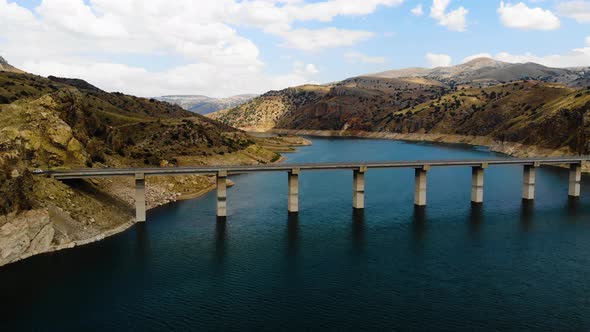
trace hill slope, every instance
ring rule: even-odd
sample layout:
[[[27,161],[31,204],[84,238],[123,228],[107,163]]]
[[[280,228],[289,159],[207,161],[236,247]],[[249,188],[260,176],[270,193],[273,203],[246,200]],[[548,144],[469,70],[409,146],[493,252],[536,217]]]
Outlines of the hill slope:
[[[361,113],[369,117],[385,108],[398,110],[417,105],[423,102],[435,99],[444,94],[449,88],[443,84],[419,78],[397,79],[386,79],[367,77],[357,77],[337,83],[330,87],[309,85],[277,91],[271,91],[245,104],[235,108],[214,113],[208,116],[227,124],[251,131],[262,131],[274,128],[297,127],[303,122],[316,129],[325,129],[336,123],[344,124],[343,119],[354,119]],[[326,111],[330,118],[322,118],[317,115]]]
[[[0,72],[7,72],[20,73],[24,73],[24,71],[14,67],[7,62],[4,58],[0,56]]]
[[[256,139],[228,126],[168,103],[116,93],[107,93],[81,80],[57,78],[46,79],[38,76],[2,71],[0,78],[0,265],[36,254],[97,240],[130,226],[133,219],[133,192],[132,179],[105,179],[64,183],[48,178],[31,175],[34,168],[59,168],[157,166],[247,163],[266,163],[278,160],[280,155],[257,144],[262,139]],[[147,204],[152,207],[206,190],[214,186],[213,178],[202,176],[150,177],[147,182]],[[273,150],[282,143],[275,140]]]
[[[230,125],[250,130],[286,129],[295,130],[320,130],[333,131],[342,134],[358,132],[373,132],[407,134],[431,134],[487,137],[491,141],[508,142],[561,150],[567,153],[590,153],[588,121],[590,106],[590,88],[576,89],[559,84],[536,81],[521,81],[480,88],[465,86],[458,87],[422,78],[399,78],[393,79],[366,77],[357,77],[339,83],[315,93],[313,98],[303,98],[301,89],[295,88],[271,92],[235,109],[214,113],[212,117]]]

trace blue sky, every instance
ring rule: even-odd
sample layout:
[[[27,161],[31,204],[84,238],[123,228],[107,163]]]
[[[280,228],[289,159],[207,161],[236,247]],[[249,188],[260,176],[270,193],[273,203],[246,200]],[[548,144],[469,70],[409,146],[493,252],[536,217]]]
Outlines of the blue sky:
[[[335,81],[361,74],[414,66],[427,67],[456,64],[473,55],[484,55],[511,62],[533,61],[550,66],[590,66],[590,0],[534,0],[512,1],[486,0],[247,0],[190,1],[186,0],[0,0],[0,54],[16,66],[37,74],[81,77],[104,89],[148,96],[167,94],[201,94],[223,96],[241,93],[257,93],[310,82],[320,83]]]

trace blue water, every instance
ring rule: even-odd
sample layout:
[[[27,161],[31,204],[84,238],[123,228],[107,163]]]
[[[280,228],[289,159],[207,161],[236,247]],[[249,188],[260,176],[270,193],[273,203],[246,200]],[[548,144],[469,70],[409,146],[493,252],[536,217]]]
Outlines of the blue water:
[[[498,330],[590,330],[590,182],[584,176],[581,201],[567,199],[567,170],[541,167],[537,174],[537,198],[533,205],[521,202],[522,168],[517,166],[494,166],[486,170],[484,206],[470,206],[471,169],[466,167],[434,168],[428,175],[428,207],[424,210],[413,209],[413,169],[371,170],[367,173],[365,212],[355,213],[351,207],[352,172],[348,171],[308,171],[300,176],[300,215],[290,217],[287,212],[287,175],[280,173],[252,174],[232,177],[236,185],[228,190],[229,217],[225,223],[215,218],[215,193],[149,211],[148,222],[99,243],[65,251],[41,255],[0,269],[1,331],[30,330],[56,331],[121,330]],[[287,156],[289,162],[313,162],[502,157],[483,149],[452,145],[419,144],[381,140],[313,138],[314,145]]]

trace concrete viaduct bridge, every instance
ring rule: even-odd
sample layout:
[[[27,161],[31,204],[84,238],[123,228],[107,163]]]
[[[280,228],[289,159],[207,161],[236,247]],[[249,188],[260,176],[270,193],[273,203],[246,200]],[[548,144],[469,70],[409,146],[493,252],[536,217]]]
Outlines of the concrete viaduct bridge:
[[[523,165],[523,189],[522,198],[526,200],[533,200],[535,192],[535,169],[542,165],[569,165],[569,187],[568,196],[573,197],[580,197],[581,166],[583,162],[589,160],[590,156],[577,157],[536,158],[520,159],[513,158],[499,159],[400,161],[356,163],[316,163],[231,166],[181,167],[171,168],[131,168],[117,169],[113,168],[46,171],[41,173],[60,180],[106,177],[129,176],[135,178],[136,204],[136,221],[141,222],[146,221],[145,177],[150,176],[199,174],[204,175],[215,175],[217,186],[217,217],[227,217],[227,189],[226,180],[228,175],[255,172],[286,172],[288,176],[288,212],[293,213],[299,212],[299,174],[304,171],[321,170],[351,170],[353,175],[352,204],[354,209],[364,209],[365,173],[371,169],[396,168],[415,168],[415,197],[414,202],[416,206],[426,206],[427,172],[434,167],[472,167],[472,179],[471,202],[476,203],[483,203],[484,173],[485,169],[492,166],[513,165]]]

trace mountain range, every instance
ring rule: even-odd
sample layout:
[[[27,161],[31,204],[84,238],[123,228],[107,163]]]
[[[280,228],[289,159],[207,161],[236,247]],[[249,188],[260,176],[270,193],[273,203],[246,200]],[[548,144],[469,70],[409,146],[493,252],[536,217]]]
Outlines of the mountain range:
[[[330,131],[341,136],[357,132],[384,133],[407,135],[456,135],[466,137],[484,137],[490,140],[530,145],[572,152],[590,152],[586,137],[590,137],[590,68],[550,68],[535,63],[513,64],[486,58],[479,58],[457,66],[428,69],[422,68],[412,68],[358,76],[327,85],[309,85],[268,92],[238,107],[213,113],[208,116],[231,126],[254,131],[281,130],[304,131]]]
[[[221,110],[235,107],[247,102],[257,96],[253,94],[243,94],[224,98],[215,98],[199,95],[173,95],[157,97],[155,99],[177,105],[189,111],[200,114],[206,114]]]
[[[581,81],[587,83],[590,76],[590,68],[552,68],[534,63],[510,63],[499,61],[489,58],[477,58],[462,64],[450,67],[438,67],[430,69],[422,68],[412,68],[387,71],[364,76],[386,78],[421,77],[448,83],[462,84],[493,85],[518,80],[537,80],[576,86],[582,84]]]

